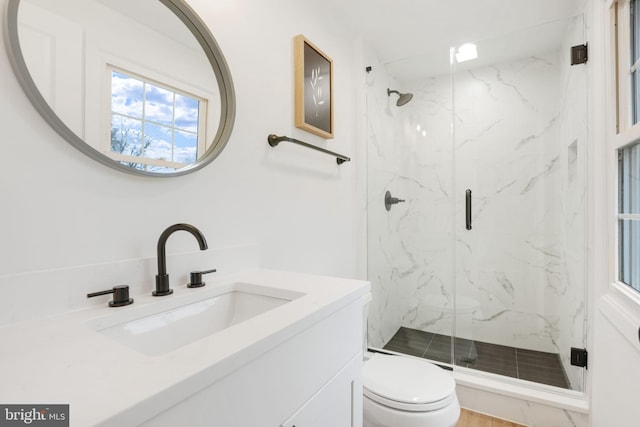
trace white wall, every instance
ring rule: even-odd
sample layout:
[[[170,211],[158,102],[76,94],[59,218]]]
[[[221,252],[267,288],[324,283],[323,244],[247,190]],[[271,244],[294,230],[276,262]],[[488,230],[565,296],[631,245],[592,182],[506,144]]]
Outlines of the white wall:
[[[154,256],[160,232],[173,223],[186,222],[198,226],[206,236],[211,249],[258,243],[264,267],[348,277],[366,277],[357,250],[360,246],[356,221],[362,217],[357,188],[358,154],[358,77],[361,73],[359,40],[315,2],[290,0],[265,1],[257,0],[216,1],[188,0],[190,4],[212,30],[227,59],[234,80],[237,102],[237,117],[231,140],[222,154],[207,168],[183,177],[164,179],[141,178],[114,171],[86,157],[60,138],[37,113],[23,93],[4,54],[0,56],[0,79],[3,83],[3,96],[0,100],[0,118],[3,130],[4,166],[0,172],[3,229],[0,244],[0,276]],[[302,33],[334,60],[335,139],[328,142],[293,128],[293,36]],[[265,140],[269,133],[286,134],[352,156],[354,161],[338,166],[331,157],[285,143],[271,149]],[[168,253],[195,250],[197,245],[187,233],[178,233],[169,240]],[[12,298],[11,280],[4,280],[3,299]],[[65,283],[42,283],[41,287],[57,287],[64,294]],[[13,304],[30,304],[27,299]],[[153,276],[145,286],[152,287]]]

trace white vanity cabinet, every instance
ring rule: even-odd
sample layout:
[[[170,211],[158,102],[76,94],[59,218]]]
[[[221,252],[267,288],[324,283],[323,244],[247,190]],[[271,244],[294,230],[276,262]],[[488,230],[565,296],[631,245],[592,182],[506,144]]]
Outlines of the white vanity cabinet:
[[[147,427],[204,426],[236,427],[349,427],[362,425],[362,384],[361,380],[362,358],[362,303],[358,299],[336,310],[312,325],[293,333],[290,338],[274,347],[257,350],[254,359],[213,384],[203,384],[201,390],[142,424]]]
[[[362,355],[358,354],[352,361],[324,386],[292,416],[280,426],[283,427],[315,427],[338,426],[362,426],[362,388],[360,371],[362,370]]]
[[[62,402],[70,405],[70,425],[109,427],[165,426],[264,427],[360,427],[362,419],[362,387],[361,380],[363,301],[369,296],[370,284],[364,281],[269,270],[250,270],[210,280],[204,288],[175,287],[172,295],[158,299],[149,292],[145,295],[135,294],[135,304],[115,309],[105,305],[0,327],[0,339],[5,345],[0,353],[0,402]]]

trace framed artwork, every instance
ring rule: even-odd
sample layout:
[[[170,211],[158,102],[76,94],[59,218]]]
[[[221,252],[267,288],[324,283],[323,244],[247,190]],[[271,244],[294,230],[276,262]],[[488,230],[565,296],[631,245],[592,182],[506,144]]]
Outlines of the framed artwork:
[[[333,61],[302,35],[294,37],[294,67],[295,89],[295,126],[316,135],[329,139],[334,138],[333,107]]]

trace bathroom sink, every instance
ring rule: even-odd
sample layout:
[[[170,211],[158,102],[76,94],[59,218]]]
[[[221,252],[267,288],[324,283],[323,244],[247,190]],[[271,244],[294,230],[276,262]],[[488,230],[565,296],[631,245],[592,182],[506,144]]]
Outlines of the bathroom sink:
[[[210,296],[191,302],[169,308],[163,305],[155,313],[149,314],[149,308],[153,309],[153,304],[141,311],[138,316],[129,314],[130,320],[119,322],[117,318],[108,327],[103,324],[94,324],[94,328],[100,333],[117,341],[122,344],[149,356],[158,356],[192,343],[277,308],[303,295],[298,292],[241,283],[233,283],[218,290],[214,296]]]

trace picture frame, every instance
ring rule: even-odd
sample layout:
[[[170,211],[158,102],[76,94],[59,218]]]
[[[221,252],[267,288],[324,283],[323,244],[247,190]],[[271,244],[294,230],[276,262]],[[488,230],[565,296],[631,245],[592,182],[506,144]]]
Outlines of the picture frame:
[[[294,37],[294,69],[295,91],[295,127],[330,140],[334,137],[333,71],[333,61],[317,47],[302,35]]]

